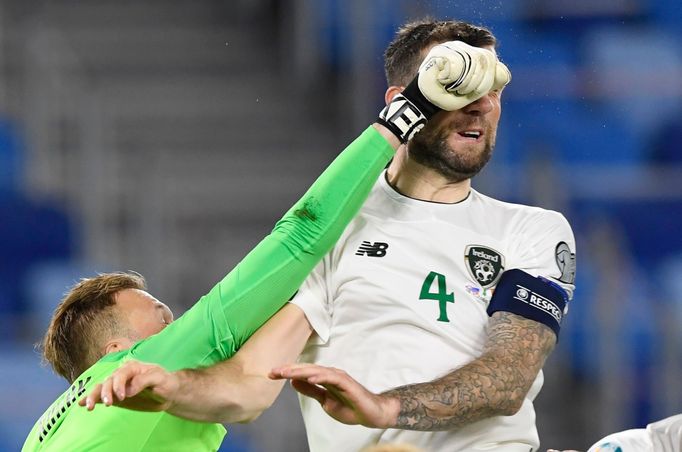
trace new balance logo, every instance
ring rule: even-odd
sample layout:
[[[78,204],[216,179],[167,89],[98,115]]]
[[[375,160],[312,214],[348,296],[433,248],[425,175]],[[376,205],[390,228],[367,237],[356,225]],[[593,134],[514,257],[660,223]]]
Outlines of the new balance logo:
[[[389,245],[386,243],[380,242],[376,242],[372,243],[364,240],[356,252],[355,255],[361,256],[365,255],[369,257],[383,257],[386,255],[386,251]]]

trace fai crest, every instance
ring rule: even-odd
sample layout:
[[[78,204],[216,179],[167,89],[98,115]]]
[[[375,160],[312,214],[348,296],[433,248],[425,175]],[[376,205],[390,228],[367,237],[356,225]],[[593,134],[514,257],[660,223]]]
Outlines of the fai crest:
[[[482,288],[489,288],[495,284],[504,270],[504,257],[496,251],[488,247],[475,245],[468,245],[465,250],[465,262],[467,269],[472,277],[477,281]]]

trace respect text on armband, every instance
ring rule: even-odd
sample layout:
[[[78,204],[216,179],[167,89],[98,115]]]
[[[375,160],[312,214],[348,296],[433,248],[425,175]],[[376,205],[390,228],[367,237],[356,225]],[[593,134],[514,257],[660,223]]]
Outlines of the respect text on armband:
[[[541,310],[552,316],[556,321],[560,323],[562,319],[563,313],[553,302],[529,289],[518,284],[516,284],[517,289],[514,298],[533,307]]]

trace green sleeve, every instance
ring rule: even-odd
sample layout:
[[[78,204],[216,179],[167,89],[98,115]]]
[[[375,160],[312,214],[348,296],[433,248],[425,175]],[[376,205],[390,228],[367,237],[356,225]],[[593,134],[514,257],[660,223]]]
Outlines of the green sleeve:
[[[170,370],[209,365],[232,356],[254,332],[285,304],[300,286],[312,269],[333,246],[365,200],[379,175],[394,153],[394,148],[371,126],[343,151],[316,181],[303,197],[292,207],[276,225],[273,231],[248,254],[234,269],[194,306],[160,333],[138,343],[131,350],[131,356],[138,360],[157,363]]]

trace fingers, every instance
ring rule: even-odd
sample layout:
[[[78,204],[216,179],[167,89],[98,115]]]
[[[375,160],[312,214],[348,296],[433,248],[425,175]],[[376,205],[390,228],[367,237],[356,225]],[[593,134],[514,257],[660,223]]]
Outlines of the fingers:
[[[483,91],[482,95],[489,90],[489,85],[486,90],[485,82],[488,78],[489,68],[489,58],[495,58],[493,54],[485,49],[473,49],[468,52],[472,61],[470,70],[453,92],[458,95],[464,96]]]
[[[122,400],[126,397],[126,393],[125,389],[128,382],[130,380],[138,373],[138,369],[137,369],[132,366],[128,366],[129,362],[127,364],[115,372],[106,382],[111,381],[111,389],[113,393],[117,396],[118,400]]]
[[[127,397],[131,397],[137,394],[141,389],[126,394],[126,387],[134,380],[136,376],[148,370],[157,367],[134,361],[128,361],[118,369],[102,383],[96,385],[85,398],[79,401],[79,406],[85,406],[89,411],[93,410],[96,404],[102,403],[106,406],[110,406],[125,399]]]
[[[511,80],[511,73],[507,66],[501,62],[498,61],[496,65],[495,80],[493,85],[493,89],[496,90],[500,89],[507,85]]]
[[[102,402],[101,396],[102,384],[97,384],[90,392],[87,397],[83,398],[79,402],[79,406],[85,406],[89,412],[93,410],[96,403]]]
[[[96,384],[86,397],[82,398],[78,402],[80,406],[85,406],[90,411],[94,410],[95,404],[102,403],[106,406],[110,406],[114,403],[113,396],[113,389],[112,391],[113,384],[112,377],[108,377],[103,383]]]
[[[275,368],[271,370],[270,375],[273,375],[272,379],[294,379],[305,380],[311,383],[317,384],[326,383],[334,383],[330,380],[334,379],[334,374],[337,372],[343,372],[338,369],[311,364],[299,363]]]
[[[474,62],[471,75],[465,79],[461,86],[455,92],[459,95],[466,96],[473,100],[477,99],[485,95],[494,88],[496,76],[498,60],[496,55],[492,51],[482,48],[476,48],[471,51]]]
[[[135,375],[128,383],[127,389],[125,393],[126,397],[131,397],[135,396],[145,389],[150,389],[164,384],[168,375],[165,371],[160,368],[152,368],[141,374]]]
[[[321,394],[328,395],[329,393],[333,394],[335,398],[342,400],[349,396],[352,398],[363,392],[364,388],[344,371],[339,369],[311,364],[296,364],[273,369],[271,373],[273,379],[280,379],[284,378],[291,379],[294,386],[297,390],[318,400]],[[318,387],[323,385],[326,391]]]
[[[449,57],[434,57],[435,65],[437,72],[435,78],[440,84],[448,86],[454,84],[461,80],[466,71],[467,65],[464,61],[464,56],[460,53],[456,53]]]
[[[310,364],[295,364],[282,366],[272,369],[268,376],[272,379],[291,379],[291,386],[298,392],[304,395],[315,399],[322,405],[327,398],[328,390],[317,385],[326,382],[325,378],[320,378],[320,374],[324,372],[328,372],[331,368]]]
[[[115,402],[114,397],[119,401],[122,401],[126,396],[125,386],[131,380],[138,374],[144,371],[145,366],[141,363],[133,361],[129,361],[117,370],[108,378],[102,383],[101,394],[101,400],[106,406],[110,406]]]
[[[316,385],[307,382],[302,380],[292,380],[291,385],[296,391],[308,397],[310,397],[316,400],[321,404],[323,404],[326,398],[327,390]]]
[[[505,86],[511,80],[511,75],[507,67],[499,61],[495,53],[489,49],[471,46],[461,41],[451,41],[434,46],[429,52],[419,69],[418,86],[423,95],[434,105],[446,111],[458,110],[488,94],[491,90],[498,90]]]
[[[485,96],[493,87],[496,74],[497,58],[494,53],[486,49],[482,49],[482,54],[479,59],[483,74],[483,76],[478,85],[474,88],[473,92],[477,95]]]
[[[294,364],[285,365],[273,368],[271,370],[268,375],[269,378],[277,380],[278,379],[288,379],[291,371],[302,367],[315,366],[311,364],[302,363],[298,363]]]
[[[111,406],[113,403],[113,380],[111,376],[102,383],[101,388],[101,399],[103,403],[107,406]]]

